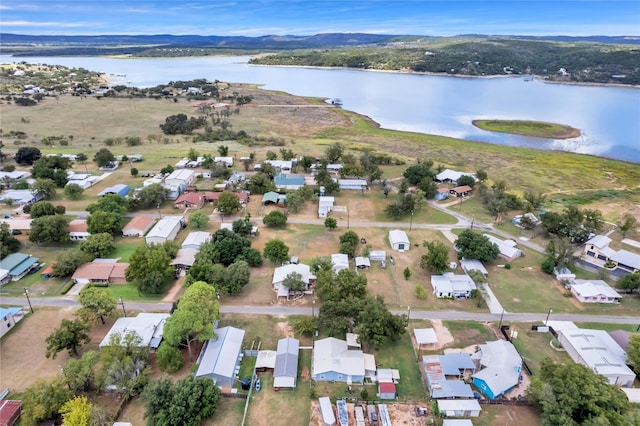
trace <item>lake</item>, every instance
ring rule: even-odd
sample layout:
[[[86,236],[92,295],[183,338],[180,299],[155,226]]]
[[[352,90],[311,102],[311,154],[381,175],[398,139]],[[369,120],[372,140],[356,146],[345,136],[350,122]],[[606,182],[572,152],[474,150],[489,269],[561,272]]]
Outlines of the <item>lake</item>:
[[[379,123],[383,128],[441,135],[476,141],[549,150],[560,150],[612,158],[640,163],[640,89],[630,88],[552,84],[536,80],[527,82],[522,77],[470,78],[335,69],[253,66],[247,64],[249,57],[224,57],[141,59],[126,59],[87,57],[39,57],[15,58],[0,54],[0,61],[43,63],[85,68],[110,74],[123,74],[127,77],[114,78],[114,83],[143,87],[165,84],[170,81],[200,78],[223,81],[261,84],[266,89],[283,91],[294,95],[333,98],[341,98],[344,108],[367,116]],[[566,124],[581,130],[582,134],[579,138],[563,140],[540,139],[484,131],[474,127],[470,121],[485,118],[536,120]]]

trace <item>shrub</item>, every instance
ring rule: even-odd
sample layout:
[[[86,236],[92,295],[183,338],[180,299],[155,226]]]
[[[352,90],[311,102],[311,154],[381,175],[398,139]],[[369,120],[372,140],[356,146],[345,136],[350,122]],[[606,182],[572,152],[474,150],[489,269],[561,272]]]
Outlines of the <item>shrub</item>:
[[[555,263],[553,259],[549,257],[548,257],[543,260],[543,261],[541,265],[541,270],[550,275],[554,273]]]
[[[420,284],[418,282],[415,287],[415,294],[416,298],[422,300],[426,298],[427,297],[427,293],[425,288]]]
[[[183,366],[184,362],[181,351],[177,347],[172,346],[165,342],[162,342],[156,353],[157,360],[158,366],[161,370],[165,372],[172,373],[177,372]]]
[[[511,269],[511,265],[510,263],[506,263],[504,266],[505,269],[509,270]]]

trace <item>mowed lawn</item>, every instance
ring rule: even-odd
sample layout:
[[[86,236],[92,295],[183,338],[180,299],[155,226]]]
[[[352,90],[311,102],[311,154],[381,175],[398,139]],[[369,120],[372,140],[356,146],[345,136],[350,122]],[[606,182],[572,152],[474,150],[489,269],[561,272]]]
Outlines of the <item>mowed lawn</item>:
[[[543,333],[531,329],[531,324],[527,323],[514,323],[509,325],[511,331],[517,331],[517,337],[512,338],[512,342],[520,354],[531,370],[534,376],[540,373],[540,364],[545,358],[549,358],[555,362],[563,363],[564,362],[572,362],[566,351],[553,348],[550,343],[554,338],[550,332]]]

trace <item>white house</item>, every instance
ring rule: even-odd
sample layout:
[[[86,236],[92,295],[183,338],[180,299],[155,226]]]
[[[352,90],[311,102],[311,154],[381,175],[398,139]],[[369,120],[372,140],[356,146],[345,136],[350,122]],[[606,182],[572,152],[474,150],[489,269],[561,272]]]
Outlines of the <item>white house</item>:
[[[173,241],[176,237],[178,233],[182,228],[184,224],[184,218],[181,216],[165,216],[157,222],[153,228],[148,232],[145,238],[147,244],[162,244],[167,241]]]
[[[451,297],[458,298],[467,298],[471,296],[471,292],[477,288],[475,282],[467,275],[456,275],[450,272],[448,272],[441,275],[431,275],[431,284],[433,289],[433,293],[439,298],[447,298]]]
[[[264,163],[269,164],[277,171],[284,173],[287,173],[291,171],[293,167],[294,162],[291,160],[265,160]],[[257,165],[259,171],[259,165]]]
[[[325,218],[328,216],[329,212],[333,210],[335,199],[333,196],[319,196],[318,201],[318,216],[321,218]]]
[[[441,182],[457,183],[459,179],[463,176],[469,176],[473,178],[477,181],[473,173],[466,173],[449,169],[446,169],[436,175],[435,180]]]
[[[410,249],[410,244],[409,239],[405,231],[399,230],[390,230],[389,233],[389,239],[392,249],[402,252]]]
[[[588,256],[599,260],[603,262],[609,261],[615,263],[617,268],[629,272],[640,272],[640,255],[628,251],[623,249],[619,250],[615,250],[609,247],[611,240],[609,237],[602,235],[597,235],[585,243],[584,253]]]
[[[201,231],[198,231],[189,233],[182,244],[181,248],[190,248],[194,249],[199,250],[202,244],[209,242],[211,239],[211,234],[207,232]]]
[[[485,233],[484,236],[492,243],[496,244],[499,249],[499,257],[508,261],[512,261],[523,255],[521,250],[517,248],[516,242],[512,240],[502,240],[500,239]]]
[[[365,370],[366,366],[365,355],[360,349],[349,349],[346,340],[331,338],[320,339],[316,341],[313,349],[313,355],[312,376],[315,381],[331,381],[346,382],[347,384],[356,383],[363,383],[366,374]],[[373,368],[375,368],[375,358],[373,358]]]
[[[22,206],[28,204],[34,203],[43,199],[43,196],[39,194],[35,191],[29,190],[6,190],[0,194],[0,202],[8,203],[10,199],[11,205]]]
[[[215,163],[220,163],[224,164],[228,167],[232,167],[234,163],[234,161],[233,157],[225,156],[218,156],[213,158]]]
[[[170,175],[165,178],[164,183],[169,186],[177,186],[183,189],[191,185],[195,181],[196,177],[196,173],[192,170],[181,169],[179,170],[174,170]]]
[[[273,289],[277,291],[277,297],[289,297],[289,288],[283,285],[283,282],[288,275],[293,273],[297,273],[301,275],[302,279],[307,285],[307,289],[315,282],[316,276],[312,273],[309,265],[301,264],[289,264],[274,269],[272,280]]]
[[[124,317],[118,318],[105,337],[104,337],[99,346],[102,347],[110,346],[111,342],[112,336],[118,334],[122,335],[129,332],[135,332],[140,338],[139,346],[154,349],[158,348],[162,340],[164,323],[171,314],[165,313],[139,313],[136,317]]]
[[[609,286],[605,281],[599,280],[588,280],[576,279],[570,286],[571,292],[580,302],[587,303],[619,303],[622,296]]]
[[[364,190],[368,188],[368,182],[364,179],[339,179],[338,182],[340,190]]]

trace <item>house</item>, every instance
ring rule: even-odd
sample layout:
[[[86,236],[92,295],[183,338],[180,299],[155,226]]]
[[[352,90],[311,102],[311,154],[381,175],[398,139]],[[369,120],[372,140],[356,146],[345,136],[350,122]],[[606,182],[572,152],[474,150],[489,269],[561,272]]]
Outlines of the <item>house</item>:
[[[184,218],[181,216],[166,216],[159,220],[155,225],[147,234],[145,238],[147,244],[162,244],[167,241],[173,241],[176,237],[178,233],[185,225]]]
[[[0,426],[11,426],[15,425],[19,418],[21,414],[22,401],[18,400],[6,400],[2,399],[4,400],[0,400]]]
[[[317,381],[329,381],[346,382],[347,384],[358,383],[363,383],[365,376],[365,360],[364,353],[359,349],[349,349],[346,341],[331,337],[316,341],[313,350],[312,378]]]
[[[499,251],[499,257],[507,261],[512,261],[523,255],[523,253],[517,246],[516,242],[512,240],[502,240],[500,239],[485,233],[484,236],[492,243],[497,244]]]
[[[242,347],[245,331],[231,326],[219,328],[214,330],[216,336],[205,343],[197,361],[198,368],[195,373],[195,377],[210,377],[219,388],[228,392],[233,386],[239,372],[241,357]]]
[[[170,265],[174,267],[177,272],[181,270],[185,271],[189,269],[195,263],[195,259],[198,249],[190,248],[180,248],[177,252],[175,258],[171,260]]]
[[[26,171],[21,171],[15,170],[11,172],[0,171],[0,187],[5,186],[11,188],[15,182],[20,181],[18,180],[26,179],[31,176],[31,173]]]
[[[463,352],[456,352],[437,356],[445,376],[463,377],[467,372],[475,372],[476,366],[470,354]]]
[[[22,308],[18,307],[7,307],[9,308],[0,307],[0,337],[7,333],[13,326],[23,318]]]
[[[276,357],[276,350],[259,350],[256,359],[255,367],[257,372],[263,372],[269,370],[273,371],[275,367]]]
[[[155,220],[152,216],[146,215],[140,215],[135,217],[126,224],[122,231],[124,236],[130,236],[141,237],[145,235],[154,224]]]
[[[431,284],[433,289],[433,293],[439,298],[467,298],[471,296],[471,292],[477,288],[475,283],[471,277],[467,275],[456,275],[450,272],[439,275],[431,275]]]
[[[605,281],[599,280],[575,280],[570,286],[571,292],[578,301],[585,303],[619,303],[622,296],[609,286]]]
[[[355,258],[355,264],[356,268],[361,269],[365,269],[370,268],[371,265],[370,260],[368,257],[358,256],[356,257]]]
[[[474,385],[485,395],[490,399],[496,399],[503,395],[518,385],[520,378],[522,364],[522,360],[516,349],[512,343],[502,340],[495,340],[479,346],[480,350],[472,356],[479,364],[480,370],[472,375]]]
[[[199,250],[202,244],[209,242],[211,239],[211,234],[207,232],[201,231],[196,231],[194,232],[190,232],[185,239],[181,246],[183,248],[189,248]]]
[[[67,229],[69,233],[69,237],[71,241],[84,241],[91,235],[88,231],[88,226],[86,220],[74,219],[68,225]]]
[[[271,191],[266,193],[265,193],[262,198],[262,203],[263,205],[272,204],[280,204],[284,205],[286,201],[286,195],[282,194],[278,194],[277,192]]]
[[[67,171],[67,180],[68,180],[66,185],[75,184],[79,186],[83,189],[87,189],[95,184],[99,179],[99,177],[84,173],[77,173],[73,171]]]
[[[217,164],[223,164],[227,167],[232,167],[234,163],[234,161],[233,157],[225,156],[226,157],[221,156],[217,156],[215,157],[214,158],[214,162]]]
[[[472,271],[478,271],[486,277],[488,274],[488,272],[484,266],[481,261],[474,259],[460,259],[460,265],[464,272],[468,274]]]
[[[447,188],[438,188],[436,191],[434,198],[437,201],[439,201],[447,199],[449,196],[449,189]]]
[[[610,262],[623,271],[632,273],[636,272],[640,272],[640,255],[628,251],[623,249],[619,250],[615,250],[609,247],[611,240],[610,238],[603,235],[597,235],[585,243],[585,247],[583,253],[590,257],[598,260],[602,262]]]
[[[319,196],[318,201],[318,217],[322,218],[326,218],[328,216],[329,212],[333,210],[335,199],[333,196]]]
[[[27,232],[31,230],[32,219],[11,218],[9,219],[0,219],[0,224],[5,223],[9,226],[9,231],[20,231]]]
[[[309,265],[301,264],[288,264],[274,269],[272,280],[273,289],[277,291],[277,296],[289,298],[290,291],[288,287],[284,286],[283,282],[287,276],[293,273],[297,273],[301,275],[303,280],[307,285],[308,290],[315,282],[316,277],[311,273],[311,269]]]
[[[128,194],[129,190],[129,186],[125,184],[117,184],[106,188],[98,193],[98,196],[104,196],[108,194],[113,194],[118,195],[122,197],[124,197]]]
[[[202,193],[205,202],[213,202],[213,203],[217,202],[222,193],[226,191],[220,192],[206,191]],[[246,191],[242,191],[238,192],[233,192],[238,198],[241,204],[246,204],[250,198],[250,194]],[[273,193],[276,194],[278,193]]]
[[[463,176],[469,176],[473,178],[477,181],[473,173],[466,173],[449,169],[446,169],[436,175],[434,180],[441,183],[457,183],[459,179]]]
[[[336,426],[336,419],[335,415],[331,401],[329,397],[321,397],[318,399],[319,403],[320,411],[323,423],[322,422],[322,426]]]
[[[383,383],[378,383],[378,397],[382,400],[391,400],[397,397],[396,387],[394,383],[385,382]]]
[[[192,185],[196,178],[196,173],[192,170],[181,169],[179,170],[175,170],[168,176],[164,179],[164,184],[170,186],[175,186],[180,188],[183,190],[187,187]]]
[[[279,339],[277,346],[274,370],[274,380],[273,384],[274,388],[295,388],[296,386],[299,352],[299,340],[292,338]]]
[[[344,166],[342,164],[338,163],[331,163],[326,165],[326,170],[330,173],[335,174],[337,175]],[[321,169],[322,165],[318,163],[314,164],[313,163],[310,167],[312,174],[317,174],[319,169]]]
[[[557,331],[558,339],[573,361],[581,364],[606,377],[610,384],[625,387],[632,387],[635,379],[635,374],[626,364],[627,354],[605,330],[584,329],[576,328]]]
[[[7,276],[10,281],[17,281],[24,277],[37,262],[40,259],[23,253],[13,253],[0,260],[0,270],[8,271]]]
[[[305,186],[305,182],[304,175],[289,174],[280,173],[274,176],[274,182],[276,189],[281,190],[296,190],[301,188]]]
[[[129,265],[128,263],[119,263],[114,259],[95,259],[94,261],[81,265],[74,273],[71,278],[77,283],[82,284],[91,283],[114,284],[126,284],[125,272]]]
[[[476,399],[439,399],[437,402],[438,411],[448,417],[478,417],[482,409],[479,403]]]
[[[399,230],[390,230],[388,238],[392,249],[402,252],[410,249],[410,244],[409,239],[405,231]]]
[[[175,208],[201,208],[204,204],[205,200],[203,195],[199,193],[195,192],[191,192],[187,193],[184,193],[179,196],[174,203]]]
[[[275,171],[285,173],[289,172],[293,169],[294,161],[292,160],[265,160],[264,163],[269,164],[272,166]],[[256,165],[258,166],[258,170],[260,169],[260,165]],[[255,166],[254,169],[255,171]]]
[[[438,356],[424,356],[422,361],[424,371],[426,376],[429,389],[429,396],[433,399],[473,398],[473,392],[470,385],[459,379],[457,374],[455,380],[447,380],[440,360]]]
[[[339,188],[342,190],[366,190],[368,187],[368,182],[363,179],[338,179]]]
[[[331,262],[333,270],[336,274],[340,271],[344,269],[348,269],[349,267],[349,259],[347,254],[339,253],[337,254],[332,254],[331,257]]]
[[[452,188],[449,190],[449,194],[454,196],[455,197],[464,197],[469,195],[472,190],[471,186],[466,185],[462,185],[464,186],[459,186]]]
[[[21,206],[34,203],[43,199],[45,197],[36,191],[30,190],[4,190],[0,195],[0,201],[6,204],[9,203],[16,206]]]
[[[128,333],[134,332],[140,337],[137,347],[148,347],[153,350],[158,349],[163,337],[163,328],[167,318],[171,315],[167,313],[140,313],[134,317],[124,317],[118,318],[100,343],[100,348],[111,346],[113,343],[112,336],[117,335],[123,336]]]

